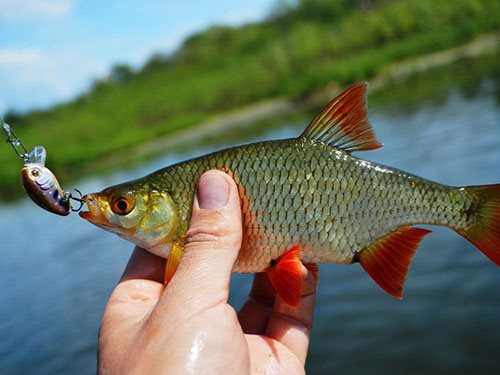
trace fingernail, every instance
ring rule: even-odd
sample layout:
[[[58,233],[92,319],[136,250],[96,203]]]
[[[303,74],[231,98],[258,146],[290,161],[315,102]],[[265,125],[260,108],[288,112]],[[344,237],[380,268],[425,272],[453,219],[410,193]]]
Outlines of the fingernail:
[[[214,172],[209,172],[202,175],[198,183],[197,194],[198,205],[202,209],[216,209],[224,207],[227,203],[229,195],[229,186],[225,178],[219,174]]]

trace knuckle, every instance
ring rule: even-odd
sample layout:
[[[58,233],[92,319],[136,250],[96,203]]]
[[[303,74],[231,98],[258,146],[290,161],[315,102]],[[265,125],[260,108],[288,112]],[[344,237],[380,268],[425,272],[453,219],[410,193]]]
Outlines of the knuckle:
[[[216,230],[215,231],[211,228],[206,228],[196,227],[194,228],[190,228],[187,232],[185,238],[185,244],[192,244],[212,242],[217,242],[221,234]]]
[[[224,235],[224,225],[222,225],[220,219],[216,217],[211,216],[209,217],[202,217],[192,222],[186,234],[186,242],[201,242],[217,240],[220,237]]]
[[[227,217],[221,213],[216,212],[209,215],[201,215],[191,222],[190,227],[186,233],[185,238],[185,244],[223,242],[230,240],[241,231],[241,225]]]

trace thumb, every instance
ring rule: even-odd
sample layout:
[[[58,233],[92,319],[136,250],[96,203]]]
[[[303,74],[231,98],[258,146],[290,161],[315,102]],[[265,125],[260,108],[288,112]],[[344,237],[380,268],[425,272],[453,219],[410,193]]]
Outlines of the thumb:
[[[229,286],[232,269],[240,248],[242,239],[242,221],[240,203],[237,187],[233,180],[225,173],[213,170],[205,173],[200,177],[196,194],[193,203],[192,217],[185,241],[184,255],[175,275],[164,292],[165,299],[172,305],[179,304],[199,311],[208,306],[213,306],[219,303],[226,303],[229,295]]]

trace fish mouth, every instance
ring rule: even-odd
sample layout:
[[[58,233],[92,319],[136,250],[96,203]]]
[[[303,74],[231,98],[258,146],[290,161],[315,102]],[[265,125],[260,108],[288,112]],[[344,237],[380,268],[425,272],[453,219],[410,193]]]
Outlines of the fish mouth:
[[[100,205],[99,194],[95,193],[91,194],[88,194],[81,198],[83,202],[87,207],[89,211],[80,211],[79,216],[93,224],[105,229],[114,227],[106,218],[101,209]]]
[[[87,220],[95,219],[99,214],[98,203],[96,199],[94,198],[94,194],[87,194],[89,195],[85,195],[82,199],[83,203],[87,205],[88,211],[81,211],[79,212],[79,216]]]

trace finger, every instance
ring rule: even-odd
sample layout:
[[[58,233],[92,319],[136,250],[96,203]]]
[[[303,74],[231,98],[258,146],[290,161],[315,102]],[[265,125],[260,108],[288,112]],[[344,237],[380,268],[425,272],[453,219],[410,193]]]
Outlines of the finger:
[[[305,364],[313,318],[313,313],[316,294],[316,283],[312,273],[302,266],[303,281],[301,301],[298,306],[292,307],[285,303],[278,295],[267,327],[266,334],[280,342],[287,347]]]
[[[120,282],[121,282],[133,279],[143,279],[155,281],[162,283],[164,277],[165,259],[154,255],[147,251],[137,246],[134,250],[122,276]]]
[[[161,295],[163,283],[163,272],[165,260],[150,253],[136,246],[133,252],[119,283],[115,288],[110,297],[103,316],[100,332],[100,341],[106,340],[110,337],[119,336],[121,337],[129,334],[135,325],[151,312]]]
[[[242,235],[242,223],[240,203],[237,187],[233,180],[226,174],[220,171],[209,171],[202,175],[199,180],[197,192],[194,200],[190,226],[186,234],[183,258],[174,276],[163,294],[160,303],[164,304],[166,300],[172,305],[180,306],[184,312],[187,307],[192,314],[214,305],[227,302],[229,291],[229,285],[232,269],[241,245]]]
[[[304,364],[285,346],[273,339],[263,335],[244,335],[249,348],[250,360],[250,367],[252,370],[252,374],[304,374]]]
[[[243,306],[238,314],[238,318],[244,332],[248,334],[263,334],[266,328],[273,309],[276,293],[269,281],[265,273],[260,273],[255,275],[250,293],[249,298]]]
[[[136,247],[117,286],[115,288],[109,300],[106,312],[108,314],[144,315],[157,301],[161,293],[163,282],[163,273],[165,260],[152,254],[141,248]]]

